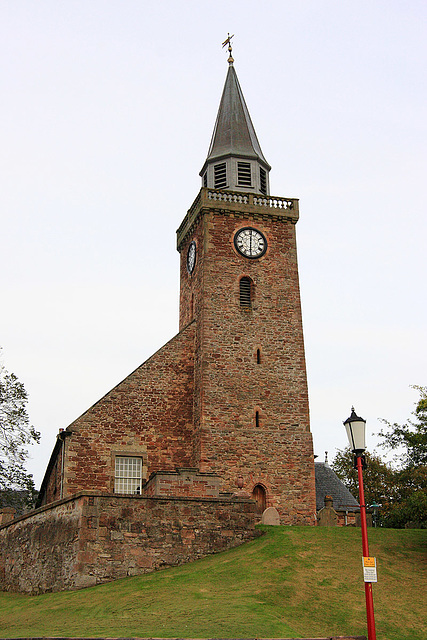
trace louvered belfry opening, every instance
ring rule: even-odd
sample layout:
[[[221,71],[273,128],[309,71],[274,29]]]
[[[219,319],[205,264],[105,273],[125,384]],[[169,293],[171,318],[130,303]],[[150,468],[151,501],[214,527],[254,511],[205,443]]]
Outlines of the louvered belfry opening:
[[[240,279],[240,306],[246,308],[252,308],[252,295],[253,287],[251,279],[245,276]]]
[[[214,188],[219,189],[224,188],[227,186],[226,163],[222,163],[214,165]]]
[[[237,162],[238,176],[238,185],[242,186],[246,186],[248,187],[252,186],[251,175],[251,167],[250,163],[246,162]]]
[[[262,168],[260,166],[260,189],[261,193],[266,194],[267,194],[267,184],[266,171]]]

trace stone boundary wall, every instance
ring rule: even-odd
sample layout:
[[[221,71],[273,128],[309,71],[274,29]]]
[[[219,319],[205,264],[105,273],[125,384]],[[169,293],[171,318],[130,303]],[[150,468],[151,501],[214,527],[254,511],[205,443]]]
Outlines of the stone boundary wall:
[[[216,473],[200,473],[198,468],[179,468],[175,471],[171,472],[160,471],[153,473],[143,489],[141,494],[148,497],[152,496],[163,497],[187,497],[220,498],[220,489],[221,479]]]
[[[150,572],[163,567],[178,565],[236,546],[259,535],[255,528],[255,504],[253,500],[238,498],[186,498],[129,496],[83,491],[69,498],[45,506],[0,527],[0,589],[34,594],[91,586],[123,577]]]

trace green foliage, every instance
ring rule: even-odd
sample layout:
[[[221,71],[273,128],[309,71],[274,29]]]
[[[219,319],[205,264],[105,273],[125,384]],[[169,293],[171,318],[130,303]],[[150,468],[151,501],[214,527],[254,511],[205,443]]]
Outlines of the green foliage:
[[[381,446],[386,449],[399,452],[395,459],[396,464],[395,481],[397,492],[394,502],[389,508],[386,521],[388,526],[399,527],[409,525],[427,528],[427,387],[413,386],[420,394],[420,398],[416,404],[415,409],[412,413],[414,419],[408,419],[407,423],[403,425],[382,420],[386,427],[379,434],[382,440]]]
[[[0,506],[13,506],[19,513],[34,505],[35,491],[34,484],[31,474],[26,473],[25,464],[28,454],[28,446],[33,443],[38,443],[41,435],[30,425],[27,410],[28,396],[24,386],[13,373],[9,373],[0,363]]]
[[[416,408],[412,413],[416,420],[408,419],[407,423],[403,425],[392,423],[384,419],[381,421],[387,426],[378,434],[382,439],[381,447],[390,450],[401,450],[400,455],[396,456],[396,460],[400,466],[404,468],[412,467],[427,466],[427,387],[412,386],[419,391],[421,397],[416,404]]]
[[[366,451],[365,456],[367,466],[363,473],[365,497],[366,504],[370,505],[375,502],[378,504],[383,505],[394,500],[395,496],[394,472],[390,465],[383,461],[377,454]],[[357,471],[354,467],[354,453],[347,447],[343,450],[338,450],[336,456],[330,465],[339,478],[343,481],[354,497],[358,499],[359,495],[358,475]]]

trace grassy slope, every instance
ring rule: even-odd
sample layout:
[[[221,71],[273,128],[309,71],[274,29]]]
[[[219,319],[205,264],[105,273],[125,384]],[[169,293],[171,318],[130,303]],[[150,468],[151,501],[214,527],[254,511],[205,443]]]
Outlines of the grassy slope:
[[[239,548],[186,565],[75,592],[64,592],[33,597],[0,592],[0,636],[4,638],[45,636],[234,638],[279,637],[284,638],[366,633],[364,592],[361,564],[361,529],[294,527],[265,527],[266,535]],[[379,583],[373,587],[378,639],[425,640],[427,636],[427,617],[425,604],[427,531],[411,530],[370,529],[370,553],[377,556]]]

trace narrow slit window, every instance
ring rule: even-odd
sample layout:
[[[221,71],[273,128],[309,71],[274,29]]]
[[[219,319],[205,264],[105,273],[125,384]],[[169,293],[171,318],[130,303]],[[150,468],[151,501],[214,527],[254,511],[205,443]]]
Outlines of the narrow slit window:
[[[256,411],[255,416],[255,425],[258,429],[260,425],[260,420],[259,411]]]
[[[261,352],[259,348],[257,349],[256,358],[257,364],[260,364],[261,362]]]
[[[227,187],[227,180],[226,163],[221,163],[214,166],[214,188],[219,189]]]
[[[123,457],[119,456],[115,458],[115,493],[128,494],[141,494],[142,482],[142,458],[136,457]]]
[[[239,294],[240,300],[240,306],[244,308],[252,308],[253,288],[253,284],[250,278],[245,276],[241,278],[240,283],[240,290]]]
[[[262,168],[260,166],[260,189],[261,193],[266,194],[267,194],[267,182],[266,171]]]
[[[246,186],[248,187],[252,186],[251,173],[251,167],[250,163],[244,162],[237,162],[238,176],[238,185],[242,186]]]

